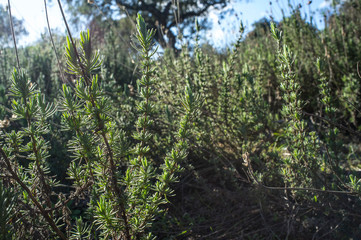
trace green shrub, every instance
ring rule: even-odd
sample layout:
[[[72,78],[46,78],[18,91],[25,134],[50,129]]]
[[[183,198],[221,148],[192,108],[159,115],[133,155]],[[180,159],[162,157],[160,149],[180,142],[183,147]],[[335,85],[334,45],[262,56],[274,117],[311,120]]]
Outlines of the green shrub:
[[[116,108],[100,87],[97,71],[101,66],[100,52],[93,50],[89,32],[81,32],[80,46],[73,44],[73,39],[67,38],[66,57],[69,73],[77,76],[74,89],[64,84],[58,106],[46,102],[44,97],[36,88],[36,84],[31,82],[22,70],[14,70],[11,89],[12,95],[12,110],[19,124],[25,124],[19,130],[6,133],[1,145],[1,153],[5,166],[3,171],[17,181],[11,185],[23,193],[19,201],[30,207],[28,209],[17,203],[16,208],[28,214],[24,219],[17,219],[22,222],[28,221],[34,224],[31,232],[14,231],[14,235],[18,237],[37,236],[52,236],[64,239],[90,235],[106,239],[152,239],[150,228],[155,217],[163,211],[160,206],[168,202],[168,198],[173,195],[172,185],[176,182],[187,154],[189,132],[191,120],[195,117],[201,102],[199,96],[194,93],[191,86],[186,87],[181,101],[184,110],[175,142],[168,148],[168,152],[161,164],[154,161],[148,152],[157,146],[148,146],[153,137],[149,129],[153,123],[152,114],[156,80],[154,76],[155,71],[152,57],[158,49],[153,49],[153,37],[156,31],[147,29],[143,18],[139,15],[137,21],[137,29],[135,46],[142,56],[142,77],[138,82],[139,99],[137,103],[139,117],[134,129],[122,129],[114,118],[114,113],[121,115],[123,110]],[[62,131],[70,131],[72,136],[68,143],[68,149],[73,159],[69,166],[68,174],[76,191],[66,197],[62,193],[54,194],[57,183],[55,179],[48,171],[49,143],[46,139],[46,135],[49,131],[49,121],[58,109],[62,112]],[[74,223],[71,218],[73,214],[67,203],[80,197],[87,201],[84,218],[76,218]],[[19,156],[27,161],[20,163]],[[40,224],[47,227],[39,229]],[[31,211],[39,212],[31,215]]]

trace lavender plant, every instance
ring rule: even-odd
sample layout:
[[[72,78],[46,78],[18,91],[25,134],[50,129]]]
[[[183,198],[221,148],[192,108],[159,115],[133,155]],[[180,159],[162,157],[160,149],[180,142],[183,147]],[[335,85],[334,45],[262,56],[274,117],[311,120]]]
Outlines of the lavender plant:
[[[283,92],[283,96],[284,104],[281,113],[286,120],[287,121],[285,126],[284,133],[287,145],[284,149],[283,160],[284,164],[281,171],[287,183],[294,187],[294,183],[299,186],[302,184],[304,185],[315,184],[315,182],[319,182],[318,175],[320,164],[319,152],[320,144],[315,132],[307,129],[307,124],[302,118],[303,114],[302,112],[303,102],[300,98],[300,85],[293,70],[293,65],[295,61],[295,57],[289,47],[281,42],[283,33],[276,29],[274,22],[271,25],[271,33],[273,38],[277,41],[278,47],[278,60],[280,73],[282,77],[282,81],[280,87]]]
[[[56,223],[59,219],[59,212],[53,209],[55,203],[59,200],[59,196],[53,194],[53,189],[56,185],[55,178],[50,175],[47,165],[48,153],[49,145],[44,136],[48,131],[48,124],[47,120],[53,115],[56,110],[53,104],[46,103],[43,95],[36,89],[36,85],[30,81],[24,71],[15,68],[12,77],[12,85],[10,90],[12,94],[12,111],[13,119],[22,126],[19,131],[2,132],[2,138],[0,151],[3,165],[2,172],[10,177],[4,184],[8,187],[12,187],[24,197],[17,201],[17,209],[22,209],[16,215],[15,219],[21,219],[21,224],[17,225],[18,229],[15,234],[16,237],[25,238],[29,236],[39,236],[39,238],[55,234],[62,239],[66,239],[64,233],[59,229],[59,225]],[[45,228],[31,228],[30,231],[26,231],[27,226],[38,226],[45,225]]]
[[[152,59],[157,50],[153,48],[154,30],[148,30],[143,18],[139,15],[137,19],[137,31],[134,45],[140,53],[142,60],[142,78],[138,81],[139,97],[138,107],[139,117],[135,125],[136,131],[120,127],[114,116],[121,114],[122,109],[118,109],[100,86],[98,73],[102,63],[99,51],[94,51],[89,31],[80,33],[79,46],[71,37],[67,38],[66,50],[67,72],[76,76],[74,88],[64,84],[59,101],[58,108],[62,114],[62,130],[73,134],[68,143],[68,149],[73,159],[68,168],[68,176],[73,182],[74,192],[67,196],[53,191],[57,183],[48,171],[49,147],[45,137],[49,130],[48,120],[57,110],[54,104],[46,103],[45,98],[22,70],[14,70],[11,90],[12,96],[13,119],[24,125],[19,131],[2,132],[1,147],[1,155],[2,173],[9,177],[3,181],[7,187],[12,187],[23,196],[16,202],[18,209],[23,209],[16,214],[17,223],[25,227],[31,225],[34,231],[30,232],[20,228],[13,234],[18,238],[33,236],[67,239],[149,239],[153,237],[150,228],[156,216],[163,211],[161,207],[174,194],[172,187],[177,180],[187,153],[190,124],[201,105],[200,96],[194,93],[191,87],[187,86],[181,99],[184,115],[180,123],[177,139],[161,164],[155,162],[148,153],[151,149],[152,134],[149,130],[152,124],[153,98],[156,88],[155,65]],[[72,211],[68,203],[76,199],[84,199],[88,205],[85,216],[72,220]]]

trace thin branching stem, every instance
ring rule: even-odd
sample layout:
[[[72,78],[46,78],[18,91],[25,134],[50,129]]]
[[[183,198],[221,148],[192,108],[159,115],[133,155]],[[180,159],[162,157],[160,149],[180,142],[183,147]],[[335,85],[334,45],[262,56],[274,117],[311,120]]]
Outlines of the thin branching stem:
[[[243,160],[244,162],[247,166],[247,172],[249,176],[257,185],[262,187],[266,189],[273,190],[292,191],[301,191],[316,192],[323,193],[338,194],[355,195],[359,195],[357,192],[351,191],[328,190],[314,188],[300,187],[281,187],[267,186],[262,183],[256,179],[248,154],[244,154],[243,156]]]
[[[44,5],[46,17],[47,24],[50,38],[53,48],[54,51],[56,56],[58,66],[61,78],[64,83],[66,83],[65,77],[64,77],[61,64],[60,61],[58,53],[56,49],[55,44],[53,38],[52,32],[50,26],[48,15],[48,12],[46,0],[44,0]]]
[[[60,1],[60,0],[56,1],[58,2],[59,8],[61,12],[62,16],[68,32],[71,43],[74,49],[75,53],[76,56],[83,75],[86,82],[89,86],[91,83],[91,79],[90,81],[89,76],[86,75],[84,67],[82,63],[79,55],[75,44],[73,39],[71,33],[68,23],[66,19],[65,14],[63,10],[62,5]]]
[[[30,198],[40,211],[41,214],[49,224],[51,227],[60,238],[64,240],[68,240],[65,236],[61,231],[56,225],[52,218],[50,217],[46,211],[42,206],[37,200],[30,189],[26,186],[26,185],[19,177],[12,168],[10,161],[2,147],[0,147],[0,152],[5,162],[6,167],[9,172],[14,180],[26,191]]]
[[[10,21],[12,34],[14,45],[16,56],[17,61],[18,69],[20,69],[20,63],[18,53],[16,41],[14,29],[13,21],[12,17],[11,8],[10,0],[8,0],[9,17]]]
[[[107,138],[104,132],[103,131],[101,135],[103,139],[108,151],[109,167],[111,174],[111,181],[113,190],[119,202],[119,212],[118,214],[120,215],[124,222],[125,228],[125,236],[127,240],[131,240],[129,224],[128,221],[126,211],[124,204],[124,198],[122,193],[118,186],[115,169],[116,169],[116,167],[113,158],[113,152],[110,146]]]

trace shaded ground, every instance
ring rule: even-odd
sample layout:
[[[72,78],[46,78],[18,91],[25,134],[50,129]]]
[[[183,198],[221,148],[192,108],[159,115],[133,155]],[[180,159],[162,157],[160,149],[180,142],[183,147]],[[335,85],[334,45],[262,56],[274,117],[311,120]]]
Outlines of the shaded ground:
[[[337,196],[331,194],[323,194],[318,196],[318,201],[311,201],[299,200],[292,192],[266,190],[247,181],[247,175],[241,176],[243,178],[228,177],[231,173],[223,169],[215,173],[216,168],[208,163],[198,163],[190,174],[183,177],[176,190],[176,197],[172,199],[173,205],[169,206],[167,219],[157,223],[154,233],[158,235],[160,239],[297,239],[361,239],[361,208],[359,198],[345,195]],[[314,194],[308,194],[309,198]]]

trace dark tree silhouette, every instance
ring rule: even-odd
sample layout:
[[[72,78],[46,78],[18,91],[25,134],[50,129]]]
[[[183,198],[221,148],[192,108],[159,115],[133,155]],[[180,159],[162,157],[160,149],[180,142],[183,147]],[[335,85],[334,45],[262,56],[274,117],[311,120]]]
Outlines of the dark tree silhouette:
[[[137,13],[141,13],[149,27],[157,29],[157,33],[155,37],[156,41],[164,48],[169,48],[176,49],[176,27],[178,27],[182,30],[194,23],[195,17],[204,17],[211,10],[217,9],[218,10],[225,8],[230,1],[231,0],[182,0],[178,1],[174,0],[96,0],[92,1],[88,0],[77,1],[73,0],[68,0],[69,6],[69,10],[75,13],[91,16],[99,15],[99,8],[103,14],[110,17],[117,13],[124,14],[125,10],[131,17],[135,17]],[[210,27],[206,20],[201,23],[204,28]],[[97,7],[90,7],[94,5]]]

